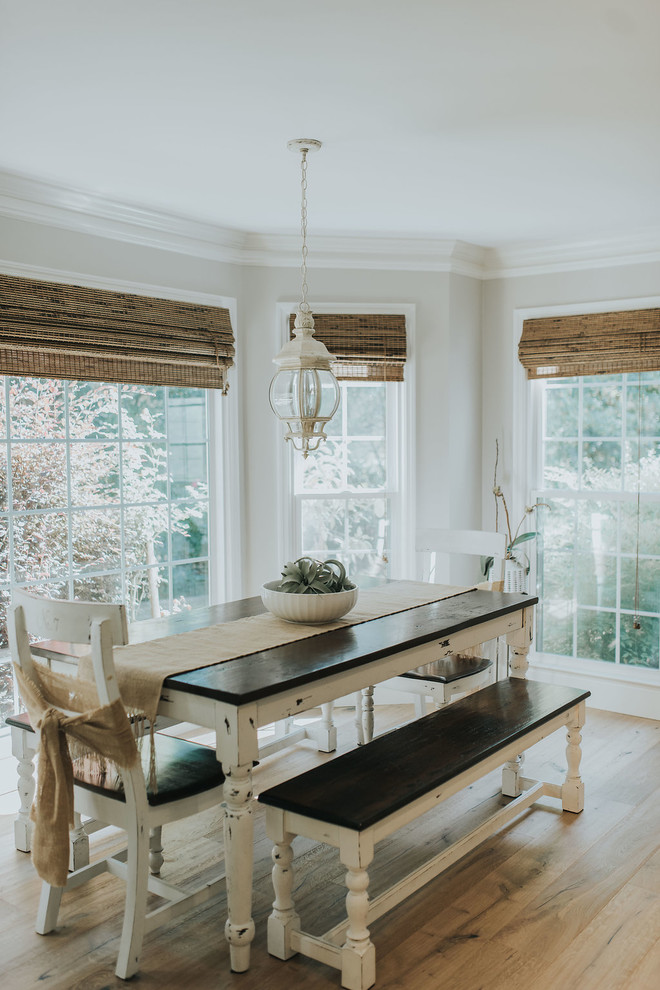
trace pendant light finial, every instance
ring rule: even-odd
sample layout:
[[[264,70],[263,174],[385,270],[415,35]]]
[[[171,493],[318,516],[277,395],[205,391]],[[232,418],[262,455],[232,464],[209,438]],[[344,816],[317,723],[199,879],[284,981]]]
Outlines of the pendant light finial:
[[[302,192],[301,211],[302,256],[301,273],[302,278],[301,299],[295,319],[293,339],[287,342],[274,360],[278,370],[271,382],[269,397],[272,410],[288,427],[284,438],[291,440],[295,448],[302,451],[305,458],[326,439],[324,427],[334,414],[339,404],[339,386],[331,368],[333,357],[322,342],[314,338],[314,321],[307,299],[307,154],[321,149],[321,141],[303,138],[289,141],[287,145],[290,150],[301,154],[301,188]]]

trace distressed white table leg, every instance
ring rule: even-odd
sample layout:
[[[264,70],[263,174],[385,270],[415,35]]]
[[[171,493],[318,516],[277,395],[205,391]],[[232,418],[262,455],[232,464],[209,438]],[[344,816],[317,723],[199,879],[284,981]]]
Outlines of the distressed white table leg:
[[[159,875],[164,861],[162,841],[162,826],[158,826],[151,829],[150,833],[149,850],[149,862],[150,872],[154,875]]]
[[[364,741],[367,743],[372,741],[374,730],[374,699],[373,701],[374,690],[374,686],[367,686],[362,691],[362,716]]]
[[[334,702],[330,702],[321,705],[322,717],[319,725],[315,731],[315,737],[317,741],[318,751],[327,753],[336,751],[337,745],[337,731],[333,721],[333,714]]]
[[[291,845],[293,834],[281,830],[281,818],[279,825],[280,833],[277,837],[272,852],[273,866],[272,879],[275,896],[272,913],[269,917],[267,942],[268,952],[277,958],[287,960],[297,953],[291,948],[291,932],[300,930],[300,919],[296,912],[292,895],[294,876],[292,864],[293,852]]]
[[[74,824],[69,833],[70,848],[69,865],[69,870],[74,871],[88,865],[89,863],[89,837],[82,823],[81,817],[79,813],[74,811]]]
[[[585,723],[586,704],[582,703],[571,712],[571,719],[567,725],[567,742],[566,753],[568,769],[564,784],[562,785],[561,794],[563,810],[578,813],[584,809],[584,785],[579,773],[581,757],[581,729]]]
[[[529,667],[528,658],[529,651],[533,638],[533,609],[525,609],[523,616],[523,624],[521,629],[507,635],[506,640],[510,649],[509,672],[512,677],[525,678]]]
[[[516,797],[520,795],[522,791],[520,784],[520,779],[522,775],[522,770],[524,759],[523,753],[504,765],[502,772],[502,792],[503,796]]]
[[[365,741],[364,734],[363,714],[362,693],[363,692],[359,691],[354,694],[355,706],[355,724],[357,744],[359,746],[363,746]]]
[[[348,869],[345,879],[348,890],[346,901],[347,914],[349,923],[345,942],[341,950],[341,985],[348,990],[366,990],[375,983],[375,947],[371,941],[367,921],[369,902],[368,892],[369,876],[366,868],[354,866]]]
[[[17,761],[17,772],[18,776],[17,789],[20,802],[19,810],[14,822],[15,848],[20,851],[31,852],[32,824],[30,818],[30,812],[35,794],[34,759],[36,751],[37,738],[35,734],[11,725],[11,741],[12,753]]]
[[[252,776],[252,763],[247,765],[224,768],[226,776],[224,787],[224,831],[228,916],[225,928],[225,934],[230,946],[231,971],[244,972],[249,968],[250,946],[254,936],[255,929],[251,914],[253,861],[253,830],[252,799],[253,795]]]

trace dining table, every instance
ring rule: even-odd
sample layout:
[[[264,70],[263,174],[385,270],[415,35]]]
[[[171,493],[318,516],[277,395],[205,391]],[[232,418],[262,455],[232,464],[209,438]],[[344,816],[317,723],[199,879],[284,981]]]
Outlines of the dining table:
[[[251,944],[255,930],[251,914],[254,852],[253,801],[253,768],[260,758],[258,729],[319,707],[326,711],[334,700],[361,692],[364,699],[365,737],[373,735],[373,686],[423,665],[503,637],[508,647],[508,676],[526,677],[536,598],[527,594],[396,581],[360,593],[368,607],[354,611],[341,620],[315,628],[286,623],[268,614],[260,597],[252,597],[136,622],[129,625],[129,646],[114,650],[116,668],[123,650],[129,686],[149,664],[148,654],[168,655],[168,674],[156,682],[157,715],[169,722],[188,722],[214,732],[216,753],[225,774],[223,801],[227,911],[225,930],[232,972],[243,972],[249,969]],[[30,851],[29,807],[34,789],[32,775],[33,735],[16,731],[21,808],[15,824],[16,847]],[[78,661],[83,653],[71,645],[53,641],[33,645],[32,652],[52,660]],[[202,642],[204,657],[195,651]]]
[[[248,970],[255,927],[251,916],[254,836],[253,821],[253,768],[259,757],[258,729],[360,691],[371,694],[373,686],[421,665],[504,636],[509,648],[509,675],[526,677],[536,597],[524,594],[458,588],[451,596],[350,625],[337,623],[310,637],[166,677],[161,691],[158,713],[176,721],[187,721],[214,731],[217,757],[225,771],[224,818],[227,918],[224,933],[229,943],[231,970],[238,973]],[[252,597],[131,625],[130,639],[133,644],[179,635],[193,630],[233,623],[266,611],[260,597]]]

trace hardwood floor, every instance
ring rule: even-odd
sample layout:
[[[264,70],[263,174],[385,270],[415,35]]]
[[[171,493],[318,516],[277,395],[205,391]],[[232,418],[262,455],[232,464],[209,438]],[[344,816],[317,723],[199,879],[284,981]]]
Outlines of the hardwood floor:
[[[581,770],[586,787],[586,809],[580,816],[562,813],[549,798],[489,841],[371,927],[377,953],[377,989],[388,990],[654,990],[660,985],[660,722],[588,710]],[[20,990],[42,986],[57,990],[101,990],[125,985],[113,975],[124,899],[121,881],[100,876],[83,890],[64,896],[58,931],[42,938],[33,929],[40,886],[28,857],[14,850],[11,815],[0,816],[0,969],[3,987]],[[257,927],[251,970],[246,974],[230,974],[224,936],[224,897],[172,926],[156,931],[145,940],[140,973],[132,983],[148,990],[274,990],[339,988],[339,973],[309,959],[275,960],[265,950],[265,921],[272,902],[270,844],[264,835],[262,811],[258,808],[254,915]],[[371,891],[376,894],[397,871],[406,871],[447,842],[486,806],[498,801],[498,773],[485,779],[377,847]],[[343,875],[332,850],[299,840],[296,862],[296,903],[310,930],[322,931],[343,915]],[[195,877],[214,874],[223,849],[218,812],[165,828],[163,878],[187,876],[193,861]],[[255,773],[258,790],[325,760],[305,741],[286,754],[265,759]],[[528,752],[527,775],[560,780],[566,768],[563,744],[558,733]],[[377,726],[382,729],[412,716],[412,708],[377,708]],[[353,746],[352,712],[339,710],[340,752]],[[117,833],[92,836],[92,849],[117,844]]]

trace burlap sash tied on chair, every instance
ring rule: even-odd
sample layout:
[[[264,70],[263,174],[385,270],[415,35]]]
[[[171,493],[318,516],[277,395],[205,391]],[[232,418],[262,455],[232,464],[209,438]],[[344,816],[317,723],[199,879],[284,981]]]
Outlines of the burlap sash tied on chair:
[[[95,754],[101,767],[107,759],[119,767],[128,768],[134,766],[138,758],[138,750],[125,709],[119,700],[108,706],[99,706],[94,685],[85,683],[77,678],[60,674],[39,666],[40,687],[16,665],[15,670],[21,695],[34,727],[39,730],[39,756],[37,789],[31,815],[35,824],[32,842],[32,860],[40,878],[54,886],[65,886],[68,872],[69,856],[69,832],[74,820],[73,782],[74,774],[68,736],[73,739],[74,756]]]

